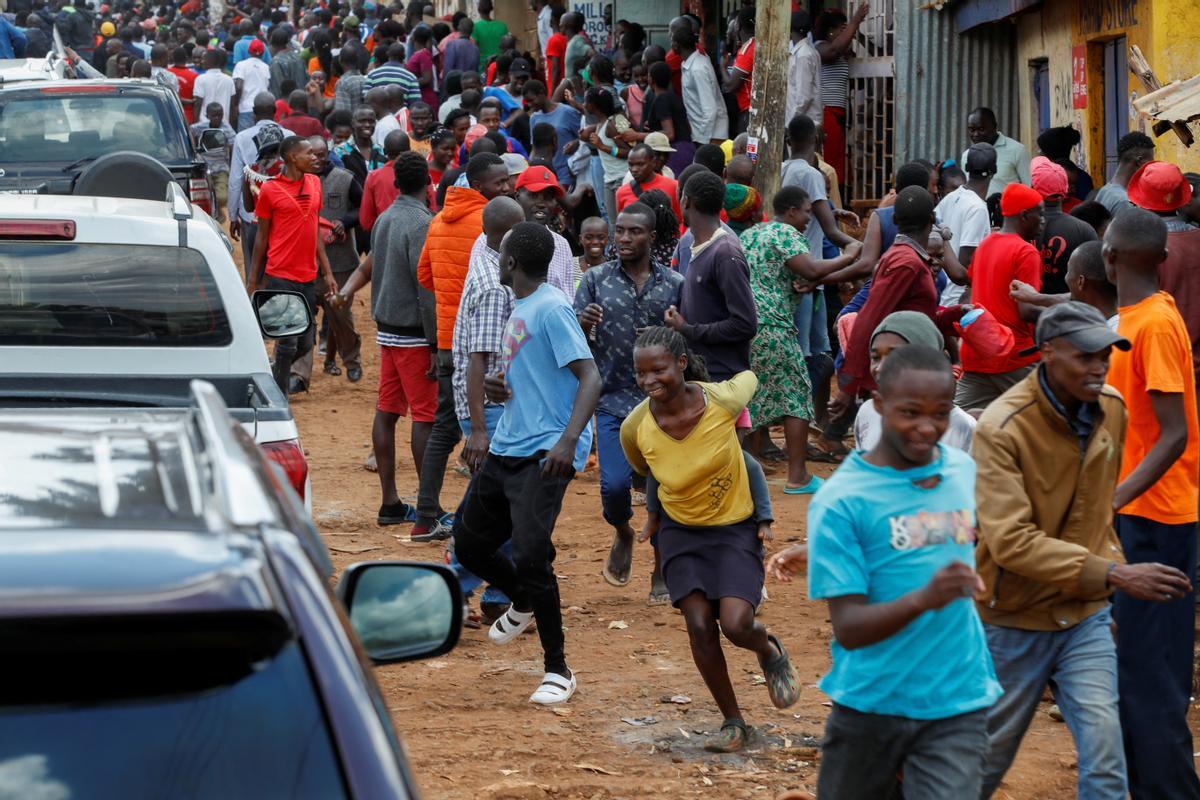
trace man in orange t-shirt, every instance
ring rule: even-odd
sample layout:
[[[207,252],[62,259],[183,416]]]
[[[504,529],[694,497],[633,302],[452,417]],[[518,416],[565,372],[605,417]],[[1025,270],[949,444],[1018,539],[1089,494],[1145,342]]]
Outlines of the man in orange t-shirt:
[[[1121,210],[1106,231],[1103,248],[1107,274],[1118,290],[1119,333],[1133,344],[1129,352],[1113,352],[1107,381],[1122,393],[1130,413],[1119,479],[1114,498],[1115,526],[1128,563],[1157,562],[1179,569],[1194,582],[1197,554],[1196,535],[1200,441],[1190,338],[1171,295],[1159,290],[1157,272],[1166,257],[1167,227],[1158,216],[1140,208]],[[1195,770],[1191,732],[1187,720],[1192,685],[1195,632],[1195,590],[1178,599],[1160,603],[1137,600],[1122,592],[1115,593],[1113,617],[1117,625],[1119,701],[1130,789],[1133,797],[1200,798],[1200,783]]]

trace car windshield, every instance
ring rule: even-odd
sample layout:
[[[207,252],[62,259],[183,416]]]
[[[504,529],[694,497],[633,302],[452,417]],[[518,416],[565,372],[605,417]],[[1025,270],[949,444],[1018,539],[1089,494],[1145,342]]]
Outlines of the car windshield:
[[[180,136],[168,136],[167,105],[148,94],[122,94],[114,90],[84,94],[24,94],[0,100],[0,163],[38,164],[55,163],[71,164],[83,159],[91,160],[115,151],[133,150],[167,162],[184,160],[188,157]]]
[[[38,798],[140,798],[163,797],[230,798],[343,798],[347,794],[326,721],[298,644],[294,640],[232,684],[167,698],[138,698],[111,703],[100,699],[61,705],[0,708],[0,773],[5,797]]]
[[[229,322],[210,267],[202,255],[196,250],[160,246],[27,242],[0,242],[0,346],[151,347],[227,346],[232,340]]]

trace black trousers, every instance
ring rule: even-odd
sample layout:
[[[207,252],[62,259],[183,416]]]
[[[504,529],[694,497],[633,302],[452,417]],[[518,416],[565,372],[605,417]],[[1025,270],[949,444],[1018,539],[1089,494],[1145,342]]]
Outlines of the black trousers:
[[[276,343],[272,374],[282,392],[286,397],[289,376],[294,362],[308,354],[312,349],[315,339],[315,324],[302,335],[280,338]],[[319,274],[312,281],[305,283],[266,275],[265,288],[270,289],[295,291],[302,293],[305,297],[314,320],[318,303],[318,282],[320,278]]]
[[[454,526],[455,553],[460,563],[474,574],[501,590],[522,610],[532,608],[544,653],[546,672],[566,672],[559,590],[553,567],[555,549],[551,541],[554,528],[570,478],[545,478],[541,475],[543,451],[527,457],[505,457],[489,453],[469,485]],[[510,537],[512,542],[512,560],[497,551]]]
[[[451,350],[438,349],[437,358],[438,401],[433,427],[428,440],[422,462],[417,504],[417,524],[431,526],[443,512],[440,497],[449,457],[461,439],[462,434],[455,408],[453,390],[453,355]]]

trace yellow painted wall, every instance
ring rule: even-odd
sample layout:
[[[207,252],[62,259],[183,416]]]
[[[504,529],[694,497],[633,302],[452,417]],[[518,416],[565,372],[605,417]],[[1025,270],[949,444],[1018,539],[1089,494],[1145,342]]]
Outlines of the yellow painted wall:
[[[1051,98],[1050,107],[1052,126],[1072,124],[1081,129],[1083,125],[1082,113],[1071,108],[1071,4],[1067,2],[1045,4],[1040,12],[1023,15],[1017,18],[1017,63],[1022,71],[1019,104],[1021,114],[1019,128],[1011,131],[1032,153],[1036,148],[1038,113],[1037,102],[1033,93],[1033,71],[1030,63],[1040,59],[1047,59],[1049,69]],[[1003,123],[1009,126],[1003,130],[1009,131],[1012,123]]]
[[[1200,0],[1154,0],[1151,18],[1151,51],[1146,54],[1158,78],[1164,85],[1175,80],[1184,80],[1200,74]],[[1200,140],[1190,148],[1184,148],[1173,131],[1156,139],[1158,158],[1178,163],[1184,171],[1200,171]],[[1200,125],[1193,124],[1193,133],[1200,139]]]

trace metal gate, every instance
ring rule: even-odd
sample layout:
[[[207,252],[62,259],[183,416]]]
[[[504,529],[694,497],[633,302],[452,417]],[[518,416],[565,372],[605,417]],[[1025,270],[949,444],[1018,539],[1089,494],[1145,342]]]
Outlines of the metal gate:
[[[855,57],[849,60],[850,69],[847,144],[847,178],[843,193],[846,200],[853,208],[870,208],[877,204],[890,188],[895,169],[895,111],[894,8],[896,0],[872,0],[869,13],[860,28],[854,48]],[[852,15],[862,1],[855,0],[847,12]]]

